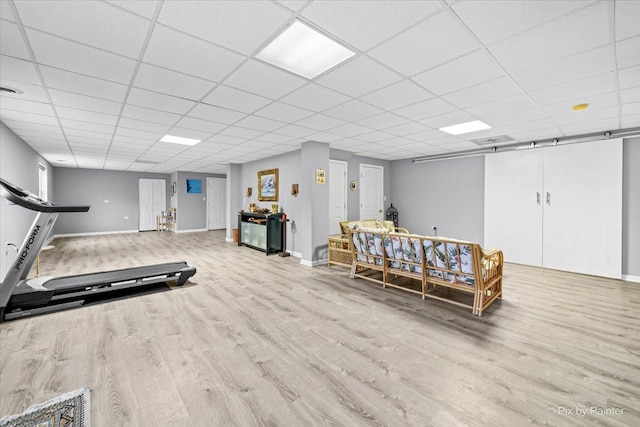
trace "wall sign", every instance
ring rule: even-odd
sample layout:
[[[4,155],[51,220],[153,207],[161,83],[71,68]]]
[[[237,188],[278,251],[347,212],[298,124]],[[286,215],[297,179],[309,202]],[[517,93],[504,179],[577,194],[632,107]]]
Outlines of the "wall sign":
[[[325,184],[326,182],[325,170],[323,169],[316,169],[316,183],[319,184]]]

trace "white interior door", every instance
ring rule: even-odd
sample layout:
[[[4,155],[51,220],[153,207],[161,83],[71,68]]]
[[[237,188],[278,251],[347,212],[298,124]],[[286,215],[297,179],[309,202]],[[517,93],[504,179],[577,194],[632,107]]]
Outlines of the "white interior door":
[[[485,155],[485,235],[484,247],[489,248],[502,249],[506,261],[542,267],[542,230],[543,210],[542,206],[543,176],[543,150],[535,149],[533,150],[521,150]]]
[[[156,216],[161,214],[162,210],[166,210],[166,181],[162,179],[147,179],[141,178],[139,181],[139,230],[142,231],[156,230]]]
[[[226,229],[226,178],[207,178],[207,229],[211,230],[216,229]]]
[[[622,139],[617,139],[567,145],[545,149],[544,159],[545,189],[544,187],[543,266],[549,268],[615,278],[621,278],[622,248]]]
[[[340,234],[340,227],[339,222],[347,220],[347,162],[334,160],[330,160],[329,175],[329,204],[329,235]]]
[[[384,168],[381,166],[360,164],[360,219],[383,219],[384,193],[384,181],[383,176]]]

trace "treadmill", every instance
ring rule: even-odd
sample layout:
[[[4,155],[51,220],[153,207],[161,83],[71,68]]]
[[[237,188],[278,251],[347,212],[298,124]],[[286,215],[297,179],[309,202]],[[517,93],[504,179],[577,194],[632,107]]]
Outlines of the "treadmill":
[[[28,279],[27,276],[57,218],[59,213],[80,212],[87,212],[91,206],[56,206],[0,178],[0,193],[8,201],[38,213],[19,251],[16,259],[0,285],[0,322],[8,320],[78,307],[166,289],[168,283],[174,282],[181,286],[196,273],[196,269],[187,265],[185,261],[159,264],[109,271],[61,277],[41,277]]]

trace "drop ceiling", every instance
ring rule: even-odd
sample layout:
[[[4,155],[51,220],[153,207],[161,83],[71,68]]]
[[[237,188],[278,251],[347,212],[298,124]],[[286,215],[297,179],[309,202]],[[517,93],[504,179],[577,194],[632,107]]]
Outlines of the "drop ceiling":
[[[333,148],[375,158],[394,160],[477,149],[495,136],[505,144],[640,127],[640,1],[382,1],[306,1],[302,0],[256,1],[1,1],[0,9],[0,84],[23,91],[19,94],[0,93],[0,120],[54,166],[167,173],[178,171],[225,173],[226,164],[247,162],[299,149],[304,141],[326,142]],[[256,54],[297,19],[357,52],[351,59],[310,80],[255,59]],[[493,128],[453,137],[438,128],[479,119]],[[165,133],[204,141],[192,147],[160,142]],[[589,109],[577,113],[570,108],[577,103],[589,103]]]

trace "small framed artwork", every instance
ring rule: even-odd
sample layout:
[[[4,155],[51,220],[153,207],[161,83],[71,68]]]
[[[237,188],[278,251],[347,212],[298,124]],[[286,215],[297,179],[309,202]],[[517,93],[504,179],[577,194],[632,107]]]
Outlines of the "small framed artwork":
[[[355,191],[357,188],[357,184],[355,180],[352,180],[350,183],[350,189],[351,191]]]
[[[278,201],[278,169],[265,170],[257,172],[258,178],[258,201]]]
[[[187,179],[186,181],[186,185],[187,193],[190,194],[200,194],[202,191],[201,180],[199,179]]]
[[[325,170],[323,169],[316,169],[316,183],[319,184],[324,184],[326,183],[326,179]]]

